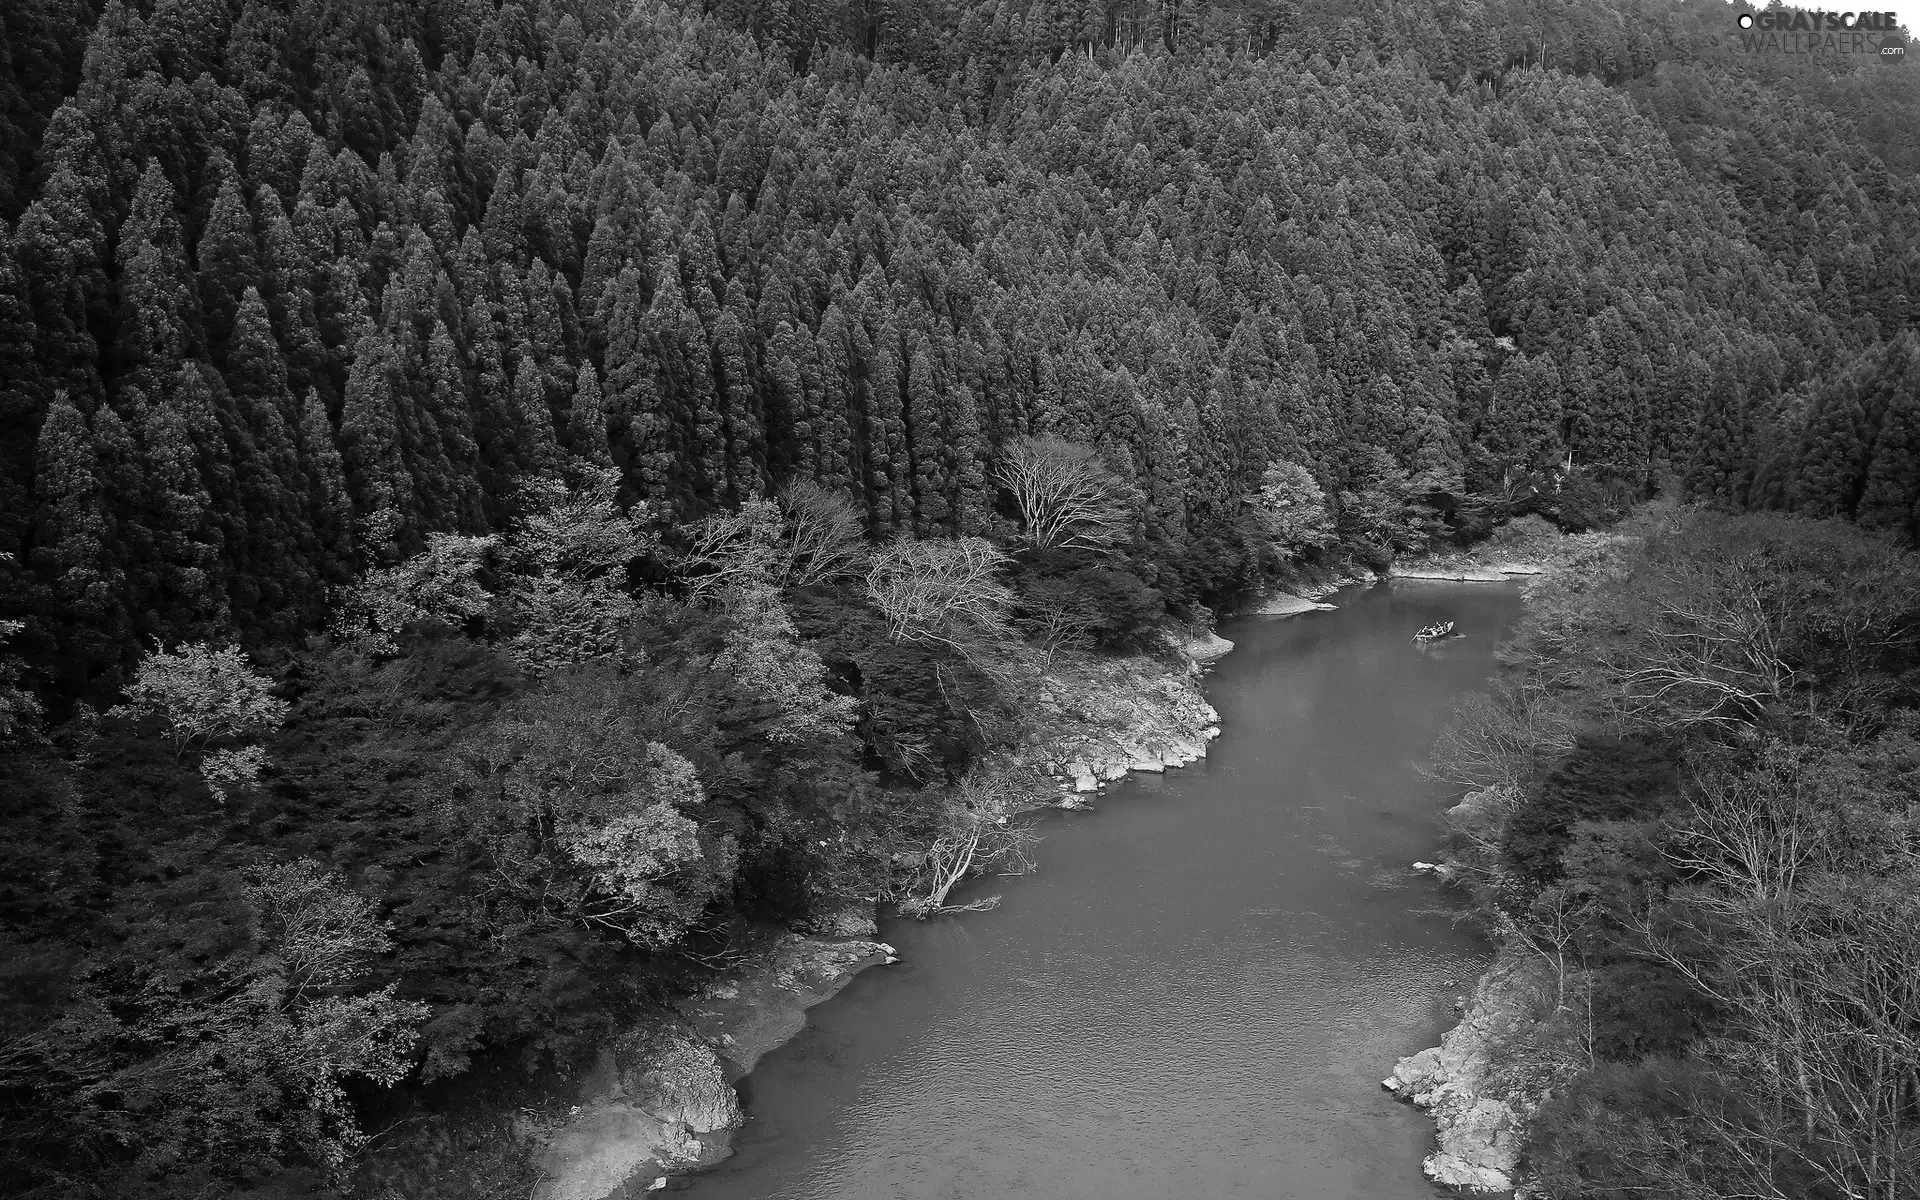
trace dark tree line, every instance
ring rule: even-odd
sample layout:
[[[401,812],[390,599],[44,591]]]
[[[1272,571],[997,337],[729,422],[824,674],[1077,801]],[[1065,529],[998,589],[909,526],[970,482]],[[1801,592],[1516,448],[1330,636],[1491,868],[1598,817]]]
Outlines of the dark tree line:
[[[1295,34],[1233,42],[1253,10],[1152,8],[1160,38],[1089,41],[1100,57],[1047,56],[1077,36],[1050,7],[758,9],[761,44],[674,7],[550,9],[442,3],[405,15],[341,6],[109,5],[85,33],[79,81],[62,100],[19,90],[13,223],[0,273],[7,431],[5,528],[14,612],[41,615],[24,642],[66,689],[113,686],[137,645],[233,627],[270,639],[313,624],[333,588],[385,551],[412,552],[432,530],[488,531],[511,516],[514,483],[571,456],[616,464],[627,495],[697,516],[806,477],[855,496],[873,534],[987,531],[997,447],[1029,430],[1093,444],[1139,489],[1146,539],[1136,570],[1176,603],[1219,598],[1246,579],[1240,505],[1273,461],[1306,463],[1343,513],[1370,514],[1369,495],[1425,502],[1460,527],[1483,504],[1560,507],[1577,524],[1588,491],[1630,496],[1670,469],[1703,496],[1857,511],[1875,474],[1874,519],[1911,527],[1909,401],[1890,340],[1912,320],[1914,181],[1862,152],[1768,135],[1799,121],[1795,103],[1761,89],[1717,167],[1735,183],[1697,177],[1634,107],[1590,78],[1518,68],[1475,90],[1476,68],[1410,57],[1395,11],[1347,18],[1374,40],[1347,46],[1303,15],[1269,24]],[[1700,116],[1675,93],[1742,86],[1710,61],[1634,78],[1649,110]],[[49,45],[72,58],[82,14],[35,10]],[[1831,414],[1819,382],[1853,372],[1859,418]],[[1823,480],[1835,455],[1858,463],[1836,502]],[[885,32],[869,62],[849,21]],[[780,37],[817,46],[798,75]],[[1393,532],[1359,526],[1350,539],[1390,546]]]

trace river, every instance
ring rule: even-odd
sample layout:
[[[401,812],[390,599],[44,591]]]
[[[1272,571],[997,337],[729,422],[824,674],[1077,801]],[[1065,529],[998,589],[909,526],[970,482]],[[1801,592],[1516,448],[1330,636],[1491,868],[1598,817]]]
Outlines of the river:
[[[1092,1200],[1260,1197],[1264,1200],[1433,1200],[1419,1166],[1433,1139],[1432,1123],[1379,1087],[1398,1057],[1434,1043],[1488,954],[1484,943],[1452,922],[1447,898],[1408,864],[1433,855],[1447,790],[1417,773],[1454,697],[1481,686],[1494,669],[1492,650],[1520,613],[1517,587],[1399,582],[1332,596],[1339,610],[1233,622],[1221,632],[1238,643],[1207,680],[1224,731],[1203,763],[1111,787],[1089,811],[1048,814],[1036,875],[977,881],[955,899],[1001,894],[996,911],[883,926],[903,961],[867,971],[809,1016],[809,1028],[764,1059],[741,1086],[750,1120],[727,1163],[673,1185],[696,1200]],[[1439,618],[1455,618],[1466,636],[1424,649],[1408,642],[1413,629]]]

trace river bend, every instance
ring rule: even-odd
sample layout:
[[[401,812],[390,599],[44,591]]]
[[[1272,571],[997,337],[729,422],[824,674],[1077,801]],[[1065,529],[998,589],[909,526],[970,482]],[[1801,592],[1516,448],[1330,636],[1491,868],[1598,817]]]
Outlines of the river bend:
[[[882,927],[904,960],[868,971],[811,1014],[807,1030],[763,1060],[741,1087],[751,1119],[725,1164],[673,1186],[697,1200],[1151,1200],[1259,1197],[1263,1200],[1432,1200],[1418,1164],[1432,1146],[1432,1124],[1379,1087],[1397,1057],[1434,1043],[1486,957],[1486,946],[1453,921],[1446,897],[1408,864],[1433,855],[1447,790],[1418,773],[1453,699],[1481,686],[1494,669],[1492,650],[1520,613],[1517,587],[1399,582],[1334,595],[1338,611],[1236,621],[1221,631],[1238,644],[1207,681],[1224,730],[1203,763],[1114,786],[1089,811],[1048,814],[1035,876],[977,881],[955,899],[998,892],[1004,903],[992,912]],[[1453,618],[1466,636],[1424,649],[1408,642],[1416,627]]]

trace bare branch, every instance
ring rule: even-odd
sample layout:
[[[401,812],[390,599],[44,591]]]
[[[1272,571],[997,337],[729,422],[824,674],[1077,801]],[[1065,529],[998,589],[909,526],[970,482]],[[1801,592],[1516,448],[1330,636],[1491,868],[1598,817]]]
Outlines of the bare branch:
[[[873,553],[866,579],[869,594],[887,622],[889,636],[897,641],[941,645],[980,666],[980,650],[1014,644],[1007,616],[1015,596],[998,577],[1007,562],[1006,556],[982,538],[966,537],[955,539],[901,540]]]
[[[1074,548],[1105,552],[1127,539],[1132,522],[1126,499],[1129,486],[1105,467],[1092,448],[1050,437],[1022,437],[1008,442],[1002,449],[997,478],[1012,494],[1023,524],[1023,537],[1037,549]]]
[[[779,504],[785,518],[781,572],[783,583],[793,587],[829,582],[859,574],[866,556],[864,521],[851,499],[841,493],[830,491],[807,479],[791,484],[780,493]]]

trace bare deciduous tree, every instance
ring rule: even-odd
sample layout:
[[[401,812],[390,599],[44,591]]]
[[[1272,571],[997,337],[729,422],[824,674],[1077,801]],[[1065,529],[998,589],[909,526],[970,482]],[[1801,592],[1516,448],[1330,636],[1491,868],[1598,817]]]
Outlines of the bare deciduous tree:
[[[807,479],[794,482],[781,492],[778,503],[785,517],[783,545],[782,583],[794,587],[826,582],[858,574],[866,556],[864,521],[854,503],[842,493],[830,491]]]
[[[954,539],[901,540],[873,553],[866,578],[868,593],[886,620],[889,634],[894,640],[945,646],[980,666],[984,650],[1013,643],[1008,614],[1015,596],[999,577],[1008,560],[1004,554],[982,538],[966,537]]]
[[[745,502],[737,511],[716,513],[683,528],[690,544],[677,564],[690,601],[701,602],[734,590],[761,586],[778,577],[786,557],[782,544],[782,521],[779,509],[770,501],[756,499]]]
[[[1033,869],[1032,849],[1039,839],[1035,831],[1013,820],[1019,789],[1009,776],[977,771],[963,778],[944,802],[935,835],[895,899],[902,913],[923,918],[937,913],[986,910],[997,906],[1000,897],[988,897],[961,905],[948,905],[947,899],[954,887],[971,875],[994,869],[1003,874],[1022,874]]]
[[[1639,715],[1687,724],[1750,724],[1766,705],[1782,696],[1795,675],[1782,653],[1780,634],[1785,617],[1778,596],[1768,596],[1751,580],[1739,586],[1691,587],[1676,578],[1662,592],[1675,598],[1658,601],[1621,666],[1619,678],[1633,711]]]
[[[1920,1131],[1910,1117],[1920,1089],[1920,852],[1902,841],[1869,872],[1859,870],[1857,826],[1837,815],[1849,809],[1869,818],[1877,806],[1827,778],[1817,786],[1801,777],[1799,757],[1789,751],[1773,753],[1761,769],[1729,783],[1708,782],[1676,827],[1668,857],[1690,882],[1674,894],[1660,921],[1649,912],[1638,924],[1643,944],[1726,1014],[1725,1033],[1706,1044],[1703,1056],[1727,1079],[1732,1094],[1755,1098],[1754,1104],[1701,1114],[1704,1128],[1728,1155],[1743,1147],[1763,1151],[1752,1163],[1756,1186],[1812,1175],[1829,1195],[1878,1199],[1909,1195],[1920,1175]]]
[[[1023,632],[1037,652],[1036,669],[1043,674],[1049,669],[1056,655],[1064,650],[1084,648],[1092,643],[1093,620],[1083,612],[1053,606],[1037,616],[1021,621]]]
[[[1446,783],[1479,789],[1499,788],[1520,789],[1529,784],[1543,765],[1571,749],[1577,720],[1531,680],[1497,681],[1492,692],[1471,694],[1460,701],[1436,742],[1430,774]]]
[[[1126,539],[1132,526],[1127,498],[1130,487],[1103,464],[1093,448],[1052,437],[1024,437],[1012,439],[1002,449],[997,478],[1012,494],[1023,524],[1022,536],[1034,547],[1107,551]]]

